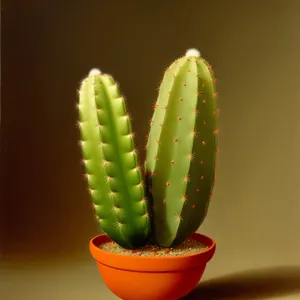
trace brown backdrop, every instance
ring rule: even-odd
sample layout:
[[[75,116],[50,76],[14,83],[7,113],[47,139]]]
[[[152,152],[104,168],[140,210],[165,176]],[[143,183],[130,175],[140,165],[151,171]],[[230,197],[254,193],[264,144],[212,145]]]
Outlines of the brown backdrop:
[[[86,253],[88,240],[100,232],[94,220],[80,162],[79,136],[76,126],[77,116],[76,105],[78,88],[81,80],[93,66],[113,75],[120,84],[132,116],[142,162],[144,158],[144,143],[158,87],[165,67],[191,47],[198,48],[215,69],[221,112],[219,123],[221,131],[217,182],[213,201],[207,218],[200,230],[217,240],[218,249],[213,263],[218,270],[242,269],[253,266],[300,264],[300,207],[299,176],[300,124],[299,120],[300,98],[299,72],[300,66],[300,0],[233,1],[162,1],[156,4],[152,1],[46,1],[34,0],[20,1],[6,0],[2,5],[2,90],[1,167],[2,171],[1,226],[1,250],[4,261],[15,257],[26,260],[33,257],[53,258],[71,253],[75,254]]]

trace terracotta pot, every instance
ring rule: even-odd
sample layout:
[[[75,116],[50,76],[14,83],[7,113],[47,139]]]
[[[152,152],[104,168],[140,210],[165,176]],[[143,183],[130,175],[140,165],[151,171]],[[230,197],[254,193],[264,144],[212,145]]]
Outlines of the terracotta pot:
[[[95,237],[91,240],[89,245],[91,254],[97,263],[99,271],[107,287],[117,296],[124,300],[176,300],[186,295],[193,290],[201,279],[207,263],[213,256],[215,252],[216,245],[214,241],[208,237],[195,232],[191,237],[204,243],[209,247],[206,250],[198,253],[182,256],[147,257],[137,256],[126,256],[102,250],[98,246],[103,242],[111,241],[109,237],[105,235],[100,235]]]

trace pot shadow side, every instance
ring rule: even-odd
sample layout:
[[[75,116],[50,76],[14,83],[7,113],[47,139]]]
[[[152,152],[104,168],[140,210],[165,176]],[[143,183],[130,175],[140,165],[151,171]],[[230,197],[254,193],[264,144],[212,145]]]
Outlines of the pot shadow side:
[[[250,270],[205,281],[201,283],[188,295],[180,299],[183,300],[219,300],[228,299],[232,300],[239,299],[247,300],[254,299],[266,299],[270,297],[290,295],[300,292],[300,266],[297,267],[293,266],[289,266],[285,267],[277,267],[265,269]]]

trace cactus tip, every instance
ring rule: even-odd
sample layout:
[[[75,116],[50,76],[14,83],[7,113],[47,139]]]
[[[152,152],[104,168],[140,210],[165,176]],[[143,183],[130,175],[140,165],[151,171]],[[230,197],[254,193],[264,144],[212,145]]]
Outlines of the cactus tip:
[[[91,69],[91,71],[89,72],[89,76],[95,76],[101,74],[101,71],[99,70],[100,69],[95,68]]]
[[[200,54],[199,50],[195,49],[196,48],[192,48],[187,50],[185,55],[187,56],[191,56],[200,57]]]

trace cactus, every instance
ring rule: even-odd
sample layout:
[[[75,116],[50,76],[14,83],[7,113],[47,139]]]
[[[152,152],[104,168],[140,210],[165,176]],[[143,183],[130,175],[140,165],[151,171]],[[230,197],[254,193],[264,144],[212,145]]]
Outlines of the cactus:
[[[122,247],[128,249],[134,249],[145,245],[148,241],[151,234],[151,226],[148,208],[145,198],[145,192],[142,174],[139,165],[139,158],[135,146],[134,138],[131,127],[131,122],[126,107],[124,98],[120,94],[118,86],[112,77],[101,73],[98,69],[93,69],[87,78],[83,80],[79,93],[79,122],[83,159],[90,192],[95,213],[100,224],[101,229],[111,238]]]
[[[135,148],[134,137],[124,99],[120,94],[118,86],[112,77],[94,68],[87,78],[83,80],[79,93],[79,121],[83,159],[94,209],[101,228],[108,236],[122,247],[128,249],[135,249],[150,243],[165,247],[174,247],[181,243],[199,228],[206,216],[215,182],[215,167],[218,142],[217,118],[219,111],[217,107],[214,75],[210,66],[195,49],[189,49],[185,56],[178,59],[167,68],[162,80],[150,125],[150,130],[147,140],[145,165],[145,185],[139,165],[139,158]]]
[[[150,124],[150,131],[147,139],[145,169],[147,185],[153,197],[154,211],[153,221],[155,225],[155,236],[157,244],[164,247],[172,247],[178,245],[199,228],[206,216],[214,185],[217,144],[217,136],[216,119],[218,112],[216,100],[213,71],[207,62],[201,58],[198,51],[194,49],[190,49],[185,56],[172,63],[165,73],[159,89],[158,98],[154,106],[154,112]]]

